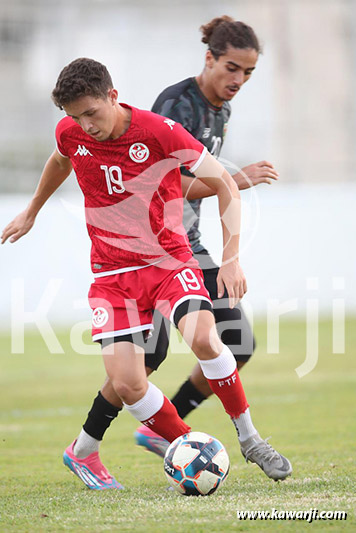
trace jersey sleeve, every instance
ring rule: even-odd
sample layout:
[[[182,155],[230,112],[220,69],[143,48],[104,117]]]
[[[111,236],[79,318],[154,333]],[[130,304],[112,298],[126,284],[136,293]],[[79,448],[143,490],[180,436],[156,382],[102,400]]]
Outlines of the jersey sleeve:
[[[60,121],[57,125],[55,132],[56,146],[57,150],[61,156],[67,158],[69,157],[67,151],[65,144],[65,131],[68,127],[68,123],[67,118],[69,117],[66,117]]]
[[[163,91],[158,97],[152,107],[153,112],[168,118],[180,124],[191,134],[195,137],[196,119],[195,120],[196,114],[191,99],[182,97],[182,95],[175,97],[171,95],[166,95],[166,91]],[[181,165],[181,173],[189,177],[194,177],[194,174],[190,171],[186,165]]]
[[[207,152],[207,148],[202,143],[196,139],[179,123],[169,118],[159,117],[156,132],[155,132],[164,152],[167,157],[174,157],[178,160],[180,165],[186,169],[191,173],[195,172],[202,162]]]
[[[171,119],[181,124],[185,129],[191,133],[193,133],[193,125],[194,111],[192,108],[191,102],[187,99],[183,100],[182,99],[168,98],[166,99],[158,98],[152,107],[152,111],[158,114]]]

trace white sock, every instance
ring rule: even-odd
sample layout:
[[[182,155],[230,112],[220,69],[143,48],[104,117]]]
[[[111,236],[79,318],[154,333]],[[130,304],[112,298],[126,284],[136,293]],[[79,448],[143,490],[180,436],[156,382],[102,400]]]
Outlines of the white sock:
[[[164,401],[164,396],[160,389],[152,383],[148,381],[148,388],[144,396],[134,404],[130,405],[124,403],[124,407],[139,421],[143,421],[147,420],[160,411],[163,405]]]
[[[246,440],[257,433],[258,433],[252,422],[250,412],[248,407],[245,412],[241,414],[238,418],[231,418],[237,430],[238,434],[239,441],[242,442]]]
[[[74,446],[73,451],[74,455],[79,459],[82,459],[86,457],[90,454],[94,452],[98,452],[99,450],[100,441],[92,437],[88,434],[82,429]]]
[[[221,353],[215,358],[208,360],[200,360],[198,361],[201,367],[202,371],[204,375],[207,379],[223,379],[231,375],[235,370],[237,366],[236,361],[231,351],[225,344]]]

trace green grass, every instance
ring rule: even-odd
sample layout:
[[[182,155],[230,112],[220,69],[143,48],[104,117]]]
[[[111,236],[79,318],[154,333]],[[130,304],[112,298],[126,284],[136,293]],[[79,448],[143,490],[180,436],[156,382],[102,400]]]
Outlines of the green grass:
[[[187,419],[193,428],[211,433],[224,442],[228,450],[232,465],[228,480],[219,492],[208,498],[187,498],[167,491],[161,460],[134,445],[132,435],[137,423],[127,412],[122,413],[109,430],[101,447],[102,459],[114,476],[123,483],[126,491],[89,492],[62,464],[61,453],[78,433],[93,399],[105,375],[100,356],[82,356],[71,351],[68,334],[59,335],[66,355],[50,355],[42,339],[33,333],[27,335],[24,355],[10,355],[10,337],[1,336],[0,380],[0,531],[33,532],[87,531],[94,532],[110,531],[159,532],[186,532],[190,527],[196,532],[244,531],[311,530],[356,531],[355,505],[356,501],[356,401],[356,320],[349,320],[346,331],[347,353],[343,355],[332,354],[331,323],[323,322],[320,326],[320,353],[317,367],[303,379],[298,379],[295,369],[303,362],[305,354],[305,324],[285,321],[281,326],[281,355],[265,355],[266,327],[262,322],[254,327],[258,341],[257,352],[241,374],[255,424],[263,437],[273,436],[271,443],[291,459],[294,467],[293,476],[281,484],[271,481],[254,465],[245,463],[240,453],[234,429],[215,398],[208,400]],[[348,511],[347,521],[324,521],[311,524],[298,521],[237,521],[236,510],[269,510],[273,508],[289,511],[311,509]],[[152,380],[168,394],[172,395],[189,372],[194,360],[188,355],[171,355]]]

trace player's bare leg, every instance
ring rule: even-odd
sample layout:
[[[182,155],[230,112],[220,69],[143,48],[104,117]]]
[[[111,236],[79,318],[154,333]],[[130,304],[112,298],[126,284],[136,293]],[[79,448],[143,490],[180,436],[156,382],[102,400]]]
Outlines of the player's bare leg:
[[[123,407],[123,403],[121,399],[117,394],[109,378],[107,376],[103,384],[100,391],[102,395],[106,400],[108,402],[114,406],[120,409]],[[149,367],[145,367],[146,375],[147,376],[151,375],[152,371]]]
[[[137,420],[150,427],[169,442],[190,430],[189,426],[182,421],[173,405],[156,386],[147,381],[146,372],[144,364],[144,350],[131,342],[116,342],[102,349],[103,359],[107,375],[116,393],[121,399],[125,407]]]
[[[106,365],[108,375],[117,380],[112,384],[108,376],[105,382],[103,388],[105,396],[100,392],[94,402],[92,409],[93,414],[89,416],[79,436],[65,451],[63,457],[64,463],[75,474],[91,489],[99,490],[114,489],[123,489],[122,485],[109,473],[99,458],[99,445],[104,432],[122,408],[123,403],[116,391],[121,392],[127,400],[133,402],[143,396],[147,388],[147,380],[144,365],[144,357],[142,349],[133,345],[132,343],[118,343],[123,345],[120,351],[120,360],[117,356],[118,351],[113,343],[103,349],[104,361]]]
[[[106,387],[108,390],[108,381],[110,381],[113,390],[118,398],[123,402],[130,404],[134,403],[143,397],[147,390],[148,386],[144,363],[144,349],[130,342],[124,341],[110,344],[102,348],[103,359],[107,375]]]
[[[116,393],[108,377],[107,376],[100,390],[102,396],[111,404],[119,409],[123,408],[123,404],[121,399]]]
[[[108,378],[103,387],[113,404],[111,404],[101,395],[98,399],[105,402],[115,409],[114,403],[118,406],[122,403],[131,414],[139,421],[152,427],[154,431],[170,442],[180,435],[190,431],[190,427],[180,418],[175,408],[157,387],[147,381],[146,370],[144,364],[144,350],[131,342],[121,341],[123,342],[114,342],[102,348],[103,359]],[[83,459],[79,458],[74,454],[75,440],[65,451],[63,456],[64,462],[89,488],[101,490],[112,488],[118,489],[123,488],[108,472],[99,459],[98,451],[93,452]]]

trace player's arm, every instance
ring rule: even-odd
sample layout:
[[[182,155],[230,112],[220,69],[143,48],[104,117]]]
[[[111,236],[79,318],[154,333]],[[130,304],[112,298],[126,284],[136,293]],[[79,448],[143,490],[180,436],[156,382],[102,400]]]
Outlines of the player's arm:
[[[217,279],[218,293],[218,297],[222,297],[224,292],[224,286],[226,287],[229,297],[229,303],[230,307],[234,307],[239,300],[243,297],[247,289],[246,280],[239,263],[239,244],[241,212],[240,205],[240,195],[239,190],[235,182],[231,176],[219,162],[208,152],[199,166],[194,172],[195,176],[205,185],[209,187],[218,197],[220,216],[223,234],[223,251],[222,264]]]
[[[190,200],[200,199],[212,196],[216,194],[214,189],[204,183],[199,179],[181,174],[182,195],[185,199]]]
[[[3,231],[1,237],[1,244],[5,243],[8,238],[10,238],[10,242],[14,242],[27,233],[32,227],[35,221],[37,214],[48,199],[58,188],[65,180],[69,175],[72,169],[70,159],[61,156],[56,149],[46,162],[39,182],[32,199],[26,209],[14,218],[14,220],[7,225]]]
[[[246,189],[262,183],[272,184],[272,180],[278,180],[279,174],[271,163],[266,161],[262,161],[247,166],[243,168],[238,172],[232,175],[232,177],[240,190]],[[214,190],[200,180],[196,180],[196,179],[182,174],[182,189],[183,197],[189,200],[199,199],[209,197],[215,195]]]

